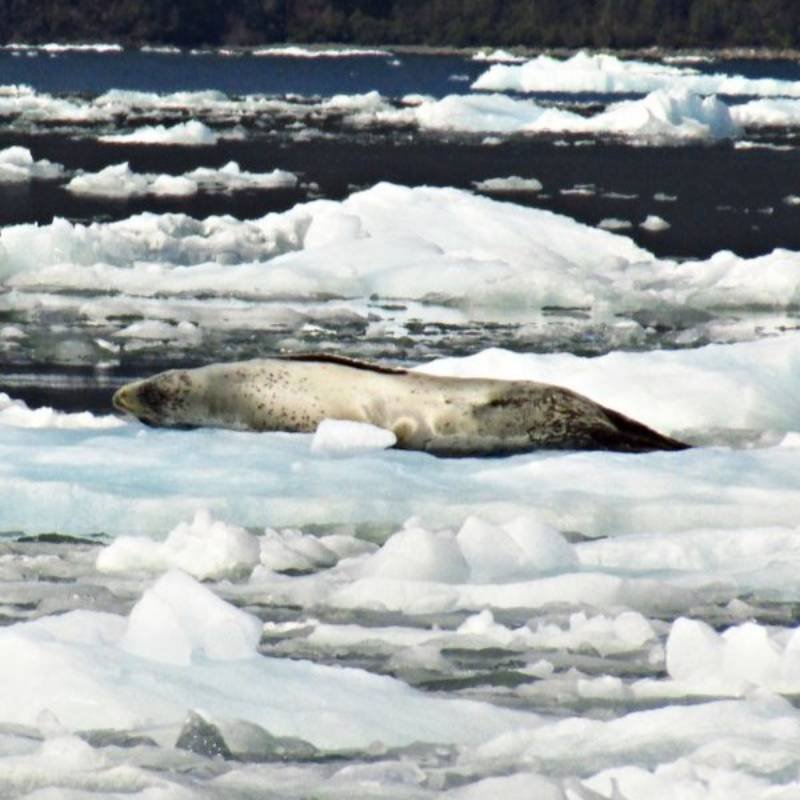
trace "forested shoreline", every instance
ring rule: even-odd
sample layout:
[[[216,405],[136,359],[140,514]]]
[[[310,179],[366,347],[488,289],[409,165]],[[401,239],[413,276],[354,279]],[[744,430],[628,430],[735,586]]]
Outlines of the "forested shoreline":
[[[151,43],[184,46],[220,45],[243,46],[285,42],[307,43],[386,44],[449,47],[494,46],[540,48],[717,48],[750,47],[778,49],[800,49],[800,4],[795,0],[70,0],[0,0],[0,41],[6,43],[80,42],[116,42],[129,45]]]

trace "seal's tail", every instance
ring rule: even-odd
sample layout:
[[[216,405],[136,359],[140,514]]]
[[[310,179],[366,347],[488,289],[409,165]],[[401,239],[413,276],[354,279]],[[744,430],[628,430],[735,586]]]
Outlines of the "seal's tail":
[[[603,411],[611,424],[609,428],[604,428],[593,432],[598,447],[609,450],[623,452],[678,451],[692,448],[691,445],[662,434],[635,420],[619,412],[603,407]]]

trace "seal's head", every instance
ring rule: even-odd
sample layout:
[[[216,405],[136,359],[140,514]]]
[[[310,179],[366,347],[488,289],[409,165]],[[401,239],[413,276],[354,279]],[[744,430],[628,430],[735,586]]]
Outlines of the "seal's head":
[[[202,420],[194,419],[196,415],[192,400],[192,379],[186,370],[170,370],[150,378],[126,384],[115,393],[112,399],[113,406],[119,411],[133,415],[146,424],[156,426],[189,427],[202,424]]]

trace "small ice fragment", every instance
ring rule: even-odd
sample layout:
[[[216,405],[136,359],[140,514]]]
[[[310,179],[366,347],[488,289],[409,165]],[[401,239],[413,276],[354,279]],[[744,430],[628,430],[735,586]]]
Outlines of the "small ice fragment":
[[[640,223],[639,227],[652,232],[660,232],[668,229],[672,226],[665,220],[657,215],[648,215],[644,221]]]
[[[372,450],[383,450],[394,446],[397,440],[395,434],[391,431],[366,423],[344,420],[324,419],[318,426],[311,443],[311,450],[316,453],[343,454]]]
[[[131,612],[126,630],[120,643],[122,648],[128,652],[153,661],[182,665],[187,665],[197,658],[216,660],[235,660],[254,657],[263,626],[257,618],[228,604],[188,575],[178,570],[171,570],[146,591]]]
[[[542,190],[543,186],[541,182],[534,178],[525,178],[514,175],[515,176],[491,178],[480,181],[473,182],[475,189],[479,191],[499,193],[506,192],[538,192]]]
[[[617,218],[605,218],[598,223],[597,227],[606,230],[612,231],[628,229],[633,227],[630,221]]]

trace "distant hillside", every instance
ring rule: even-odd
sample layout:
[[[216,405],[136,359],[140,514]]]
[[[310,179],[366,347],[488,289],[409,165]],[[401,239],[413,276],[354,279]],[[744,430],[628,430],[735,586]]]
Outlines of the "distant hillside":
[[[181,45],[250,45],[286,41],[451,46],[608,47],[737,47],[800,48],[800,2],[796,0],[0,0],[0,42],[113,41],[125,44],[158,43]]]

